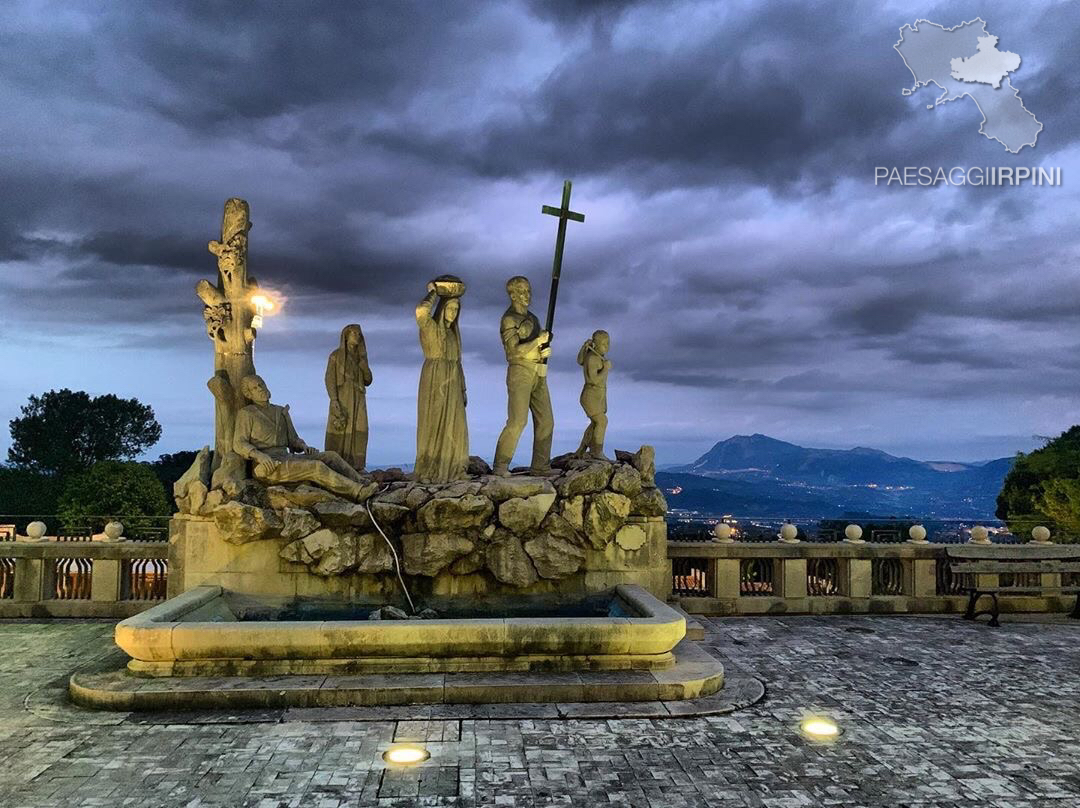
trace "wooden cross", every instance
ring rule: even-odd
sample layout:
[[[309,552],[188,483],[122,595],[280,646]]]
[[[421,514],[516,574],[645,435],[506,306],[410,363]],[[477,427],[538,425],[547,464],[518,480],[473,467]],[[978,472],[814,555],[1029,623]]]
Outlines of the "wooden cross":
[[[567,221],[571,220],[583,223],[585,219],[585,215],[569,210],[572,182],[569,180],[564,181],[561,208],[556,208],[546,205],[542,205],[542,213],[555,216],[559,219],[552,274],[552,279],[545,330],[551,333],[553,326],[554,314],[561,271]]]

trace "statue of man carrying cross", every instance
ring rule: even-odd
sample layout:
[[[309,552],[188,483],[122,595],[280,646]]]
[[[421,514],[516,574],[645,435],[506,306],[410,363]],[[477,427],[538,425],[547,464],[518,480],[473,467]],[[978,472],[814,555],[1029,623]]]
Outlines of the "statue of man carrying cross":
[[[584,215],[570,210],[571,181],[567,180],[564,184],[561,208],[542,205],[542,213],[559,217],[546,326],[542,331],[539,320],[528,308],[531,298],[531,287],[527,278],[520,276],[511,277],[506,286],[511,303],[500,321],[500,334],[507,360],[508,419],[497,443],[494,460],[494,474],[509,476],[509,466],[530,412],[533,419],[533,448],[530,472],[543,475],[550,472],[550,453],[554,422],[546,380],[547,360],[551,352],[550,345],[558,287],[560,277],[567,219],[584,223]]]

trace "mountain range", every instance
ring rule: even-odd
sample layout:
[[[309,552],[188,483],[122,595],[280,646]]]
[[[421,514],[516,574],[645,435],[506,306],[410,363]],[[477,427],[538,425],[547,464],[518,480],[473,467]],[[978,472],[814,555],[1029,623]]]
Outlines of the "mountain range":
[[[916,460],[862,447],[845,450],[807,448],[759,434],[747,436],[739,435],[719,442],[691,464],[667,467],[657,474],[658,484],[667,489],[668,506],[714,514],[727,513],[749,517],[795,518],[836,517],[849,513],[944,518],[992,519],[996,497],[1015,458],[1008,457],[979,463]]]

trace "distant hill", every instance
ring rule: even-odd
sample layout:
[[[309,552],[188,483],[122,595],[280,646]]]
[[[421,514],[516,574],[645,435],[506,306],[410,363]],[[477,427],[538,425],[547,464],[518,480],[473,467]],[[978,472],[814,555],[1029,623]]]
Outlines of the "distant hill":
[[[702,511],[740,513],[747,516],[795,517],[836,516],[856,510],[881,515],[909,515],[921,517],[992,518],[996,497],[1014,458],[1004,458],[981,463],[964,463],[949,461],[920,461],[865,447],[843,450],[806,448],[759,434],[734,437],[717,443],[693,463],[666,468],[658,474],[659,485],[681,492],[668,495],[669,506]]]

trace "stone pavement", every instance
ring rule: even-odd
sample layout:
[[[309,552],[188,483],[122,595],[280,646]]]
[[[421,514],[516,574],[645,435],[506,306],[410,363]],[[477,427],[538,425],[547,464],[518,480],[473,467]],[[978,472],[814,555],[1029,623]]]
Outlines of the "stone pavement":
[[[139,715],[96,713],[72,707],[63,699],[67,677],[77,668],[115,664],[108,622],[0,622],[0,806],[22,806],[533,806],[759,806],[774,808],[825,806],[920,806],[1064,808],[1080,804],[1080,625],[1009,623],[996,630],[951,618],[885,617],[764,617],[703,620],[709,645],[732,675],[757,676],[768,684],[765,701],[728,715],[699,718],[563,719],[524,706],[513,720],[461,719],[417,711],[415,719],[355,721],[356,711],[268,711],[239,714]],[[386,769],[379,755],[394,740],[424,742],[433,756],[424,765],[408,769]],[[804,740],[795,727],[809,713],[827,714],[844,728],[839,740],[827,745]]]

